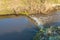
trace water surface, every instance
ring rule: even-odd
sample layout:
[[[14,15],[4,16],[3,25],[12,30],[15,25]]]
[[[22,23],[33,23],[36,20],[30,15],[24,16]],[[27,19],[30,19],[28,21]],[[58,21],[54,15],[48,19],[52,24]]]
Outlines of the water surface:
[[[36,25],[32,25],[34,24],[30,22],[27,18],[23,17],[19,17],[15,18],[8,18],[0,19],[0,40],[33,40],[33,38],[38,30],[35,26]]]

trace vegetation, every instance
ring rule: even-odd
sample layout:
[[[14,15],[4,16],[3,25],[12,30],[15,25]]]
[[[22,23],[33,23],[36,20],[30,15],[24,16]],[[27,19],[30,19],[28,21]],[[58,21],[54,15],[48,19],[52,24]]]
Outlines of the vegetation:
[[[37,15],[41,13],[46,14],[47,14],[53,11],[54,13],[56,8],[55,6],[53,8],[53,3],[54,5],[56,4],[60,4],[60,0],[0,0],[0,15],[14,14],[19,14],[28,15],[33,14],[37,14]],[[44,26],[43,30],[41,27],[40,30],[34,38],[34,40],[60,40],[60,28],[58,27],[52,26],[54,27],[47,27],[45,28]],[[58,7],[57,9],[59,9]],[[59,6],[60,8],[60,5]]]
[[[48,27],[41,29],[40,30],[34,38],[34,40],[60,40],[60,26],[52,26]]]
[[[60,0],[45,0],[45,1],[44,0],[42,1],[41,0],[0,0],[0,15],[5,15],[5,14],[14,14],[14,10],[16,11],[16,14],[27,14],[28,15],[28,14],[32,14],[32,13],[35,14],[35,13],[40,13],[40,12],[42,8],[41,7],[43,5],[43,2],[45,3],[47,1],[47,3],[45,5],[49,5],[49,3],[55,4],[56,3],[56,4],[59,4],[60,3]],[[49,9],[50,9],[50,6]],[[15,9],[13,10],[13,9]],[[51,5],[50,5],[51,6]],[[43,7],[44,8],[44,7]]]

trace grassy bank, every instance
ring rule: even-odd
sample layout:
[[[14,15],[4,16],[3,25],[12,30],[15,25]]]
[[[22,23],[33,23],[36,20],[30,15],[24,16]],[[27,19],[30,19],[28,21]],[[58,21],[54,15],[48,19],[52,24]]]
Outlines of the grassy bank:
[[[40,9],[41,4],[41,0],[0,0],[0,15],[10,14],[14,14],[15,13],[14,10],[16,11],[16,14],[29,14],[39,12],[41,8]],[[48,3],[52,3],[53,4],[54,3],[59,4],[60,2],[60,0],[45,0],[48,1]],[[44,0],[43,0],[43,1],[44,1]]]

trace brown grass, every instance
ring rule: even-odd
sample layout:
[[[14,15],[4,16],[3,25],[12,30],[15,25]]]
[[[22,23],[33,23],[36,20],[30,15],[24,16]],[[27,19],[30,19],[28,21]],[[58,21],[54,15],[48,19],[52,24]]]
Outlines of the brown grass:
[[[52,4],[59,3],[59,0],[55,2],[55,1],[50,0],[48,1],[46,0],[44,4],[40,2],[42,1],[39,0],[0,0],[0,15],[11,14],[13,14],[15,9],[17,15],[18,14],[27,14],[25,15],[34,14],[41,14],[39,13],[47,14],[55,10],[52,5]]]

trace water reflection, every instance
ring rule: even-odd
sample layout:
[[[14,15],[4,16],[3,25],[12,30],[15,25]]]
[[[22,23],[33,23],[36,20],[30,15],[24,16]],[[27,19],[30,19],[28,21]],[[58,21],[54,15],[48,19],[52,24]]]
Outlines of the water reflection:
[[[33,38],[38,30],[29,20],[28,22],[28,19],[24,17],[19,17],[17,18],[10,18],[0,19],[0,40],[33,40]]]

